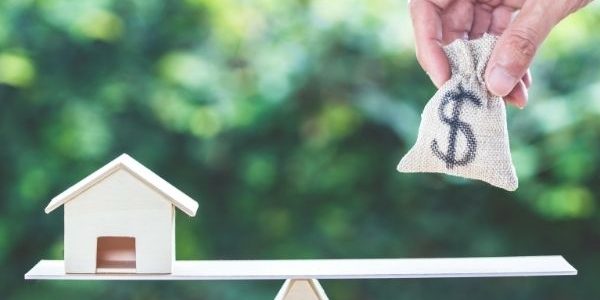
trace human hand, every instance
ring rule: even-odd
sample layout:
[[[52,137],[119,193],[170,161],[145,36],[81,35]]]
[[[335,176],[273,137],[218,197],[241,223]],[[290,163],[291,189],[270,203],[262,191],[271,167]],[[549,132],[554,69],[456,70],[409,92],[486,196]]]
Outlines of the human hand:
[[[547,36],[552,28],[571,13],[588,4],[592,0],[559,0],[555,1],[541,0],[409,0],[410,9],[416,43],[417,57],[420,64],[438,88],[451,77],[450,67],[442,46],[448,44],[456,39],[476,39],[487,33],[500,36],[489,60],[485,74],[485,81],[490,92],[521,108],[526,105],[531,78],[529,67],[539,46]]]

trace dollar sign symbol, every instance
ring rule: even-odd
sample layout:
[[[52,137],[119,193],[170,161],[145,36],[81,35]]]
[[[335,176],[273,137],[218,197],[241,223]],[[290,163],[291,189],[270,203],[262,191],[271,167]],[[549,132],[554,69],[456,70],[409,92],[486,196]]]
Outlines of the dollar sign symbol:
[[[448,140],[448,146],[446,155],[440,150],[438,143],[435,139],[432,141],[431,148],[434,154],[446,163],[447,169],[451,169],[456,165],[462,166],[466,165],[474,159],[477,146],[477,141],[469,124],[460,120],[460,116],[461,110],[464,104],[469,102],[473,103],[477,107],[481,106],[481,102],[479,98],[470,91],[465,91],[463,87],[459,83],[458,88],[458,92],[452,90],[446,93],[438,109],[439,116],[441,121],[450,126],[450,130]],[[457,136],[460,131],[466,140],[467,147],[466,151],[460,159],[456,159],[456,148]],[[454,104],[451,118],[445,115],[446,108],[452,101]]]

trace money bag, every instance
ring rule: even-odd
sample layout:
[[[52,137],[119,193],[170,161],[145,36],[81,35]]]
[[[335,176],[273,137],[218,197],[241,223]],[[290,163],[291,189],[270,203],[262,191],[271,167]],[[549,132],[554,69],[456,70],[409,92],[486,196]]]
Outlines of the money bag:
[[[501,97],[494,96],[487,90],[484,78],[486,66],[496,41],[496,36],[487,34],[477,40],[457,40],[443,48],[449,60],[452,74],[450,79],[441,87],[425,106],[422,116],[416,143],[401,160],[397,169],[401,172],[430,172],[441,173],[484,181],[492,185],[511,191],[517,190],[518,181],[511,157],[507,127],[505,103]]]

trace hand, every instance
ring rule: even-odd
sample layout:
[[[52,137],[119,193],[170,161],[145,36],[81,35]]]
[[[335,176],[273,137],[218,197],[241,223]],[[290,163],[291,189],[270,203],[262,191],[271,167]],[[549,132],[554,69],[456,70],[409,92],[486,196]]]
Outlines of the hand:
[[[450,67],[442,47],[456,39],[473,39],[481,37],[485,32],[500,36],[489,60],[485,74],[486,85],[490,92],[521,108],[526,105],[528,97],[528,89],[531,83],[531,76],[528,69],[538,48],[554,26],[571,13],[586,5],[592,0],[429,0],[409,0],[411,15],[415,36],[418,61],[438,88],[450,78]]]

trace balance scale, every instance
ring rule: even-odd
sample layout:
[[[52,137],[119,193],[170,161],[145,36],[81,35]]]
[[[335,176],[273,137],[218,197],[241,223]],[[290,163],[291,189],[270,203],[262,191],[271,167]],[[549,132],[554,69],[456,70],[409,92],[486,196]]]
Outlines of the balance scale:
[[[65,260],[42,260],[24,275],[26,280],[285,280],[275,300],[323,300],[328,299],[318,279],[352,279],[482,277],[547,276],[577,275],[577,271],[561,256],[480,257],[470,258],[319,259],[287,260],[175,260],[175,210],[179,209],[191,217],[195,216],[198,203],[128,155],[123,154],[52,199],[45,210],[47,214],[61,206],[65,207],[65,227],[64,238]]]
[[[516,256],[510,257],[444,258],[359,259],[253,260],[196,260],[174,261],[172,274],[66,274],[63,260],[42,260],[25,275],[25,279],[32,280],[286,280],[274,300],[321,300],[328,299],[318,281],[320,279],[386,279],[480,277],[518,277],[541,276],[561,276],[576,275],[578,271],[561,256]]]

